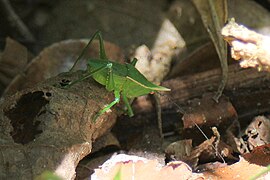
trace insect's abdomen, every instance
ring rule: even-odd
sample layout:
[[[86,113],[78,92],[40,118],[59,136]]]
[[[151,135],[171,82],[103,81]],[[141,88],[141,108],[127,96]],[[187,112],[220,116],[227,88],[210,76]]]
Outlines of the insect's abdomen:
[[[124,90],[128,98],[129,97],[137,97],[143,95],[145,95],[151,92],[158,91],[170,91],[170,89],[160,86],[156,85],[149,81],[133,66],[129,64],[126,65],[129,71],[128,70],[128,75],[126,79],[128,80],[128,81],[123,89],[127,89],[125,90]]]

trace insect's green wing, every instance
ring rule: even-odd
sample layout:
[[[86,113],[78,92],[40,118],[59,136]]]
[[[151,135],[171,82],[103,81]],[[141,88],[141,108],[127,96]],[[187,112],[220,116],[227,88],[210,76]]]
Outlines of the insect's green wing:
[[[98,59],[90,59],[88,62],[88,71],[91,72],[96,70],[97,69],[101,69],[102,67],[106,67],[97,73],[93,74],[93,77],[96,81],[105,86],[108,91],[112,91],[112,90],[121,92],[122,90],[123,84],[125,83],[127,74],[128,74],[128,70],[125,64],[122,64],[107,60],[107,61],[102,60]]]
[[[106,61],[98,59],[89,59],[88,62],[88,71],[91,72],[97,69],[99,69],[103,67],[106,67],[110,61]],[[99,71],[99,72],[94,74],[93,77],[97,82],[105,86],[106,86],[106,84],[109,79],[108,80],[109,76],[109,68],[104,68],[103,70]]]
[[[125,95],[129,98],[137,97],[140,96],[145,95],[152,92],[159,91],[171,91],[168,88],[156,85],[146,79],[135,67],[130,64],[126,64],[127,70],[128,68],[128,73],[125,79],[126,79],[126,81],[123,85],[122,90]]]

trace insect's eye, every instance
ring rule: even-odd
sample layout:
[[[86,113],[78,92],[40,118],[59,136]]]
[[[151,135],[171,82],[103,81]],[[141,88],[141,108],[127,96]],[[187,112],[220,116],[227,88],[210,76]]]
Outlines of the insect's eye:
[[[60,84],[62,87],[65,86],[69,85],[71,81],[66,79],[62,79],[62,82],[61,80]]]

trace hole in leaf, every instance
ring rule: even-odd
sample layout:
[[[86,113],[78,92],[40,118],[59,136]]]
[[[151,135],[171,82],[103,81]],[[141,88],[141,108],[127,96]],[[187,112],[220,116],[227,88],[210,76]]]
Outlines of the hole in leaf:
[[[4,111],[5,116],[7,116],[10,120],[13,127],[13,131],[9,133],[13,137],[14,142],[24,144],[28,143],[34,139],[36,135],[41,133],[42,131],[38,129],[38,125],[40,124],[40,121],[36,121],[35,118],[39,115],[42,108],[42,107],[46,105],[49,101],[44,98],[44,93],[41,91],[37,91],[32,93],[28,93],[24,95],[18,100],[16,105],[10,109]]]
[[[251,136],[251,138],[256,139],[258,137],[258,133],[254,134],[256,135]]]
[[[65,86],[69,85],[71,81],[66,79],[62,79],[62,82],[61,80],[60,84],[62,87]]]
[[[45,94],[47,97],[51,97],[53,95],[49,92],[45,92],[47,93]]]

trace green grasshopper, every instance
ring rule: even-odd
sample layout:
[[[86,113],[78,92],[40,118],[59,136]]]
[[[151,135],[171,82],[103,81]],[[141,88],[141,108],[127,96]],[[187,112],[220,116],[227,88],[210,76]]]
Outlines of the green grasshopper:
[[[100,31],[97,31],[91,38],[79,57],[76,60],[70,71],[72,71],[92,42],[97,37],[99,41],[99,59],[89,59],[87,65],[87,70],[84,76],[79,79],[69,83],[66,88],[91,77],[96,81],[102,85],[109,91],[113,91],[115,98],[112,102],[98,112],[92,121],[96,121],[97,118],[108,110],[117,103],[121,102],[120,101],[120,97],[121,95],[124,102],[130,117],[134,115],[128,99],[137,97],[158,91],[170,91],[170,89],[160,86],[154,84],[147,80],[135,67],[137,60],[135,57],[130,64],[128,63],[122,64],[111,61],[107,58],[104,47],[103,39]]]

